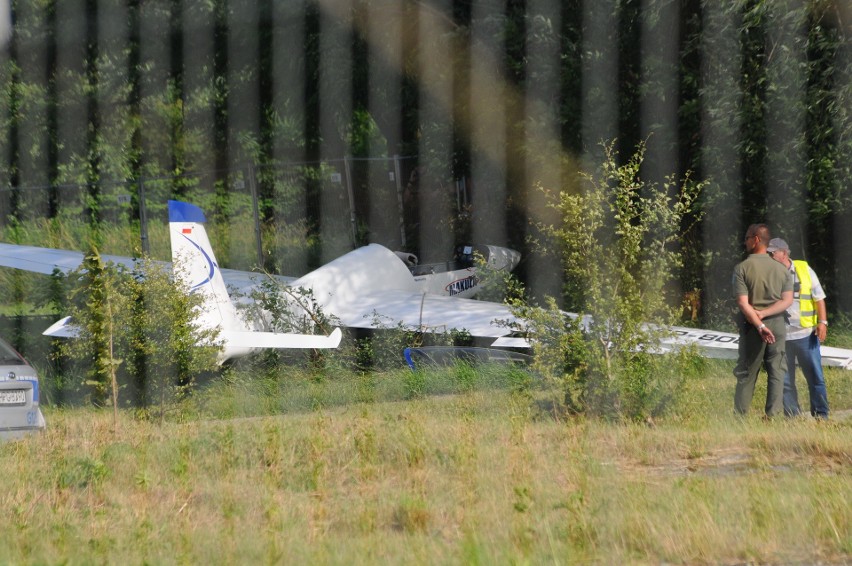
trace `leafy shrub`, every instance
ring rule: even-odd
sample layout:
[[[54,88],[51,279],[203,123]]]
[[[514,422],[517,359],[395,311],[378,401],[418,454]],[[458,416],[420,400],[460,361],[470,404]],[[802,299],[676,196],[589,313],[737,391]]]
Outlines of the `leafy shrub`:
[[[619,166],[613,143],[604,147],[606,157],[597,175],[584,174],[583,192],[548,194],[550,206],[558,212],[561,225],[539,225],[540,232],[554,241],[559,249],[567,282],[565,302],[582,316],[566,316],[551,298],[543,309],[517,305],[517,314],[530,321],[528,331],[534,339],[539,371],[563,384],[565,403],[569,410],[615,418],[642,419],[663,409],[666,398],[676,392],[678,354],[658,355],[660,344],[680,312],[680,304],[666,293],[683,262],[678,244],[686,217],[692,212],[702,185],[687,178],[677,184],[671,177],[661,186],[643,181],[639,175],[645,151],[644,143],[627,162]]]
[[[218,330],[201,328],[195,321],[202,297],[186,292],[183,281],[174,281],[170,273],[151,261],[141,261],[134,269],[103,262],[97,252],[87,254],[83,265],[68,276],[68,310],[78,332],[78,338],[60,342],[59,354],[86,366],[84,386],[89,389],[91,401],[97,405],[112,404],[115,408],[122,402],[139,407],[164,404],[189,392],[195,384],[197,377],[215,368],[220,347],[217,341]]]

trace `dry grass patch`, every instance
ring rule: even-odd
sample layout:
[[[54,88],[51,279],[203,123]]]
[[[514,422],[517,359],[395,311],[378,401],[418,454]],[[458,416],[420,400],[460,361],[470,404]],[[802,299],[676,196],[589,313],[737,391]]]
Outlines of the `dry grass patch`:
[[[454,395],[426,395],[412,401],[344,402],[347,382],[335,383],[307,384],[301,393],[295,380],[279,389],[289,396],[267,400],[262,409],[297,402],[296,409],[269,416],[199,418],[211,405],[246,414],[251,404],[238,396],[252,386],[228,387],[229,399],[210,403],[201,395],[179,421],[145,422],[123,413],[115,431],[109,411],[47,409],[48,430],[42,435],[0,447],[0,464],[6,472],[0,528],[7,536],[0,550],[1,563],[275,563],[372,564],[378,562],[454,563],[783,563],[852,557],[852,467],[852,436],[846,423],[815,423],[808,420],[765,422],[703,413],[689,422],[676,415],[651,426],[559,417],[540,412],[530,397],[504,388],[474,389]],[[374,390],[380,399],[385,386],[377,381]]]

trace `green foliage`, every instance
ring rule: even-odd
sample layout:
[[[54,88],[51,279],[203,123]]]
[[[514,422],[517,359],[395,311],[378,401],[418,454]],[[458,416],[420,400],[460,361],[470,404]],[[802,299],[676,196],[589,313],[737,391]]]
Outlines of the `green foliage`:
[[[357,341],[354,361],[359,370],[366,371],[386,370],[400,367],[403,363],[403,351],[408,347],[433,346],[457,346],[470,345],[472,339],[469,333],[463,329],[447,329],[442,332],[425,332],[406,326],[400,322],[394,323],[389,319],[374,312],[372,324],[374,329],[366,336]],[[353,361],[344,349],[340,354],[340,359],[345,363]]]
[[[368,157],[376,155],[387,155],[388,150],[387,141],[370,113],[364,110],[354,110],[349,128],[346,134],[348,144],[354,157]]]
[[[257,324],[265,331],[288,333],[311,334],[318,333],[327,335],[340,325],[339,320],[325,313],[315,298],[311,289],[289,287],[281,284],[267,274],[253,290],[250,296],[252,302],[241,306],[243,316]],[[321,350],[290,350],[268,349],[240,363],[272,372],[279,365],[294,361],[303,362],[307,357],[314,368],[318,370],[322,368],[331,353]]]
[[[392,324],[383,317],[374,312],[372,324],[379,330],[371,332],[369,336],[362,338],[358,343],[359,367],[363,370],[371,370],[386,369],[400,366],[403,361],[402,354],[404,349],[408,347],[418,347],[424,345],[424,341],[433,338],[421,332],[406,327],[400,323]]]
[[[79,329],[80,339],[67,344],[65,350],[69,357],[90,361],[84,384],[90,388],[92,402],[96,405],[105,405],[110,390],[113,394],[113,400],[117,400],[117,386],[115,378],[115,369],[123,362],[115,356],[115,339],[118,332],[115,323],[117,314],[128,310],[128,304],[125,297],[116,291],[122,286],[122,272],[105,265],[96,250],[86,255],[83,263],[70,278],[74,281],[69,300],[70,313]]]
[[[460,386],[463,391],[471,391],[475,389],[477,378],[477,368],[471,363],[465,360],[459,360],[452,366],[453,373]]]
[[[196,383],[197,378],[211,371],[216,367],[220,346],[217,329],[203,328],[195,321],[201,305],[201,296],[188,292],[188,284],[150,261],[146,261],[140,267],[140,271],[127,281],[127,294],[132,300],[129,323],[130,337],[129,347],[134,356],[134,364],[129,370],[135,384],[136,404],[140,406],[163,405],[190,392]]]
[[[266,276],[252,292],[251,297],[254,302],[249,308],[248,316],[254,319],[260,319],[265,321],[267,331],[297,333],[311,333],[315,330],[327,334],[340,324],[337,319],[324,313],[320,305],[315,298],[311,289],[295,288],[280,284],[270,276]]]
[[[60,354],[85,366],[85,380],[82,384],[90,393],[92,402],[97,405],[105,405],[110,394],[113,407],[126,404],[144,408],[154,405],[163,405],[190,391],[199,375],[212,370],[216,366],[220,345],[216,342],[218,331],[199,327],[194,321],[202,298],[198,295],[186,293],[182,282],[172,280],[162,267],[150,261],[142,261],[135,270],[103,262],[96,250],[87,255],[83,265],[68,276],[68,311],[79,333],[77,338],[61,342]]]
[[[427,390],[427,376],[422,370],[414,370],[402,374],[402,381],[404,388],[406,399],[418,399],[423,397]]]
[[[476,296],[478,300],[509,303],[524,299],[524,287],[513,273],[504,269],[496,269],[477,251],[474,258],[476,268],[477,286]]]
[[[690,33],[690,42],[701,45],[701,63],[685,70],[684,78],[699,84],[697,100],[684,96],[683,107],[701,105],[702,121],[690,130],[703,132],[689,165],[710,180],[701,206],[706,213],[700,250],[705,260],[695,264],[694,273],[703,280],[705,325],[729,320],[730,274],[741,253],[741,233],[750,222],[769,221],[775,234],[782,236],[794,247],[794,255],[808,260],[828,288],[842,288],[843,282],[835,243],[837,226],[845,224],[850,211],[850,156],[852,152],[852,90],[849,28],[836,2],[821,0],[794,3],[768,0],[742,0],[727,2],[702,1],[702,23]],[[835,305],[847,308],[845,294],[841,293]]]
[[[58,467],[56,483],[58,487],[63,489],[74,488],[83,488],[97,485],[109,477],[109,469],[102,460],[96,459],[89,457],[77,457],[70,461],[62,461]]]
[[[561,385],[565,405],[568,410],[575,413],[585,412],[587,403],[586,393],[589,388],[591,345],[585,332],[582,318],[566,314],[559,309],[556,300],[548,296],[545,307],[537,307],[521,302],[513,304],[513,312],[525,321],[525,330],[528,336],[533,338],[532,342],[534,357],[533,369],[549,382]]]
[[[529,329],[539,356],[538,363],[544,374],[565,381],[565,404],[572,410],[607,416],[640,419],[659,412],[665,405],[666,392],[676,388],[677,364],[672,363],[671,356],[654,354],[667,334],[666,326],[677,320],[681,306],[667,294],[670,282],[675,279],[682,264],[682,253],[677,244],[682,230],[681,221],[691,212],[702,187],[687,177],[679,184],[671,177],[661,186],[643,181],[639,174],[645,151],[644,143],[627,162],[619,166],[613,143],[604,147],[606,158],[597,175],[585,174],[585,191],[581,194],[561,193],[550,197],[552,206],[558,211],[562,224],[558,226],[539,225],[541,232],[555,241],[561,252],[567,286],[565,301],[569,309],[582,313],[584,317],[570,318],[561,313],[552,299],[544,309],[521,307],[517,313],[531,321]]]

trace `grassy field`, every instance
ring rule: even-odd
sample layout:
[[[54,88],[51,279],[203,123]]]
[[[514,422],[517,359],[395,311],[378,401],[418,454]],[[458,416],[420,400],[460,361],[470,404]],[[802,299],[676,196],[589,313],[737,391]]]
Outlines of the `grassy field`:
[[[827,377],[834,418],[829,423],[806,419],[761,421],[764,391],[757,391],[752,414],[743,420],[732,415],[733,380],[729,363],[711,363],[704,376],[692,379],[669,417],[642,424],[617,424],[561,415],[551,409],[554,392],[505,372],[393,372],[315,380],[298,372],[276,379],[249,378],[238,373],[215,381],[184,404],[152,422],[123,412],[116,427],[108,410],[46,408],[47,432],[0,447],[3,474],[0,563],[127,564],[333,564],[414,563],[430,564],[575,563],[849,563],[852,556],[852,372],[830,371]]]

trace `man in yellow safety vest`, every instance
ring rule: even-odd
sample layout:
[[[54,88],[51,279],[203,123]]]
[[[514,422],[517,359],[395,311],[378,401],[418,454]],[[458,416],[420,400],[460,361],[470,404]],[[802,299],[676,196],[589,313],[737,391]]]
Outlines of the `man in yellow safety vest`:
[[[829,410],[825,381],[821,362],[820,343],[826,339],[828,321],[825,301],[826,295],[816,274],[804,260],[791,260],[789,246],[782,238],[772,238],[766,250],[772,258],[784,265],[792,273],[794,284],[794,302],[788,309],[788,323],[786,341],[787,369],[784,385],[784,410],[786,415],[795,416],[801,413],[795,381],[795,373],[797,360],[807,381],[810,400],[810,414],[817,418],[828,418]]]

